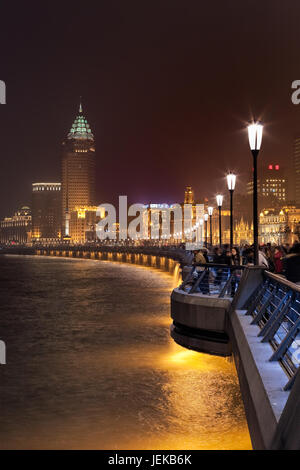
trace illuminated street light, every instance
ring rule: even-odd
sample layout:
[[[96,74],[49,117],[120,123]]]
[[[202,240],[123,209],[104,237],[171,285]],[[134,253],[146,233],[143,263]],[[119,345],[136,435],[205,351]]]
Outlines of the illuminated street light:
[[[221,195],[217,195],[216,198],[219,211],[219,242],[220,248],[222,245],[222,236],[221,219],[221,211],[223,200],[223,196]]]
[[[253,158],[253,220],[254,242],[254,265],[258,265],[259,260],[258,259],[258,208],[257,185],[257,159],[261,146],[262,140],[263,128],[262,124],[254,122],[248,126],[248,133],[249,143]]]
[[[212,219],[213,211],[213,207],[208,207],[208,213],[210,220],[210,244],[212,247]]]
[[[229,173],[227,176],[227,181],[228,189],[230,193],[230,249],[232,249],[233,243],[233,193],[235,188],[236,180],[236,175],[232,173]]]
[[[205,228],[205,246],[207,249],[208,243],[208,214],[206,213],[204,214]]]
[[[200,233],[200,238],[199,236],[200,240],[201,246],[203,246],[203,226],[204,220],[202,218],[199,220],[200,228],[199,226],[200,231],[199,229]]]

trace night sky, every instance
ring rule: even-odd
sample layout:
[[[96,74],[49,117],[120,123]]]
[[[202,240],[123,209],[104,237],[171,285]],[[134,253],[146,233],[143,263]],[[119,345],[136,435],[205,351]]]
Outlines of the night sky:
[[[227,170],[236,170],[241,185],[251,167],[251,156],[244,127],[252,116],[263,119],[265,130],[260,161],[291,165],[293,136],[300,133],[300,107],[291,103],[291,82],[300,78],[300,4],[298,0],[221,0],[208,2],[199,0],[116,0],[43,2],[39,1],[15,2],[1,1],[0,12],[0,79],[7,83],[7,105],[0,105],[0,123],[1,181],[0,216],[11,215],[19,206],[30,203],[32,181],[60,181],[61,142],[68,132],[77,113],[81,94],[85,114],[96,138],[97,162],[97,202],[114,202],[119,194],[127,194],[131,202],[182,202],[185,185],[193,185],[197,199],[213,196],[224,189],[224,176]]]

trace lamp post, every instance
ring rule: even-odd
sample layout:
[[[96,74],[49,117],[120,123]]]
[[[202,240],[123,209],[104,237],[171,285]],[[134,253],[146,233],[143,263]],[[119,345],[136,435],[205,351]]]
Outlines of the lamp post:
[[[203,220],[202,217],[199,221],[200,229],[200,242],[202,248],[203,246]]]
[[[210,220],[210,244],[212,247],[212,221],[213,207],[208,207],[208,213]]]
[[[248,133],[249,143],[253,158],[253,219],[254,241],[254,264],[258,265],[259,260],[258,255],[258,208],[257,185],[257,159],[261,146],[262,139],[263,127],[260,123],[254,122],[248,126]]]
[[[216,198],[219,211],[219,242],[220,248],[222,245],[222,237],[221,220],[221,211],[223,200],[223,196],[221,195],[217,195]]]
[[[236,175],[232,173],[229,173],[227,176],[227,181],[228,189],[230,193],[230,249],[232,249],[233,243],[233,193],[235,188],[236,180]]]
[[[204,214],[205,228],[205,246],[207,249],[208,243],[208,214],[206,213]]]

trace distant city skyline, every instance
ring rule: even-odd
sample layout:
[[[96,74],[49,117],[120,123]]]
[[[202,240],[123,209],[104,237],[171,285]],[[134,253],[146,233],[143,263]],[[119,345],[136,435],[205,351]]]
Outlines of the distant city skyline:
[[[284,173],[289,179],[287,186],[290,188],[286,191],[288,195],[286,201],[292,201],[296,198],[291,197],[296,195],[295,190],[291,190],[290,184],[294,177],[293,172],[295,165],[295,142],[299,142],[299,138],[293,139],[293,150],[290,159],[285,160],[283,164],[278,163],[282,160],[279,158],[267,161],[259,159],[259,171],[261,175],[265,173],[265,169],[273,167],[274,170],[279,169],[284,169]],[[249,194],[249,191],[245,185],[246,182],[249,187],[249,179],[252,171],[251,166],[241,174],[237,173],[237,193],[244,194]],[[192,186],[194,199],[198,201],[208,199],[214,200],[216,191],[214,193],[210,191],[205,195],[201,189],[201,181],[199,181],[197,186]],[[161,203],[171,203],[182,202],[184,198],[183,189],[181,186],[180,191],[180,195],[176,201],[168,197],[163,200],[159,200],[155,195],[148,200],[143,198],[138,202],[146,203],[150,202]],[[221,178],[216,178],[215,181],[219,180],[217,186],[221,192],[224,192],[226,205],[227,200],[226,187],[226,178],[227,170]],[[69,137],[78,119],[78,115],[82,115],[86,122],[88,122],[82,113],[82,98],[80,97],[78,101],[80,112],[74,113],[77,116],[71,127],[71,129],[64,134]],[[18,207],[13,207],[12,211],[16,210],[23,204],[31,204],[31,199],[30,195],[27,191],[20,203]],[[61,182],[62,178],[61,169],[61,162],[58,162],[58,172],[54,171],[59,175],[54,179],[58,182]],[[110,194],[110,199],[106,198],[108,202],[112,201],[116,201],[118,197],[117,193]],[[92,199],[95,201],[95,204],[101,204],[105,199],[100,197],[99,199],[94,195]],[[61,138],[61,145],[64,145],[64,142],[68,142],[68,139]],[[4,207],[4,216],[8,215],[7,211]],[[62,150],[60,149],[58,153],[61,159]],[[45,175],[44,180],[48,180],[52,179]],[[91,137],[94,143],[94,135],[91,133]],[[218,172],[220,173],[220,168],[218,168]],[[53,174],[53,170],[49,172]],[[208,198],[208,194],[211,196]]]
[[[81,95],[87,118],[94,132],[97,143],[96,200],[115,202],[119,194],[127,194],[131,201],[172,202],[182,199],[182,188],[192,185],[197,199],[212,197],[224,187],[224,176],[229,169],[238,173],[237,192],[241,183],[246,183],[251,164],[246,128],[247,122],[254,116],[264,122],[264,138],[259,162],[275,161],[291,168],[294,138],[300,134],[300,107],[291,102],[291,83],[300,77],[300,68],[298,56],[300,6],[295,6],[292,16],[282,3],[267,0],[257,9],[250,0],[231,2],[232,14],[227,5],[221,3],[216,10],[214,5],[194,3],[187,5],[175,0],[156,6],[139,2],[130,9],[121,1],[93,6],[93,15],[83,5],[72,12],[66,4],[60,4],[59,13],[55,8],[42,4],[35,12],[20,4],[18,19],[12,5],[5,5],[5,21],[0,30],[0,41],[6,44],[1,57],[1,78],[7,85],[7,104],[0,107],[1,142],[0,217],[11,214],[24,204],[30,204],[31,183],[35,181],[60,181],[61,141],[72,124]],[[18,32],[18,41],[9,26],[13,18]],[[22,36],[22,50],[18,47]]]

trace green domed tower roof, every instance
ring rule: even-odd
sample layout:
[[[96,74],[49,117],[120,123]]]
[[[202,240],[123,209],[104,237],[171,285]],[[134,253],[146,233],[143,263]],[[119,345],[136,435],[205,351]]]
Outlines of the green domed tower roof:
[[[89,125],[86,118],[84,116],[82,112],[82,106],[80,102],[79,112],[72,126],[68,135],[68,139],[85,140],[89,140],[93,141],[94,137],[92,133]]]

